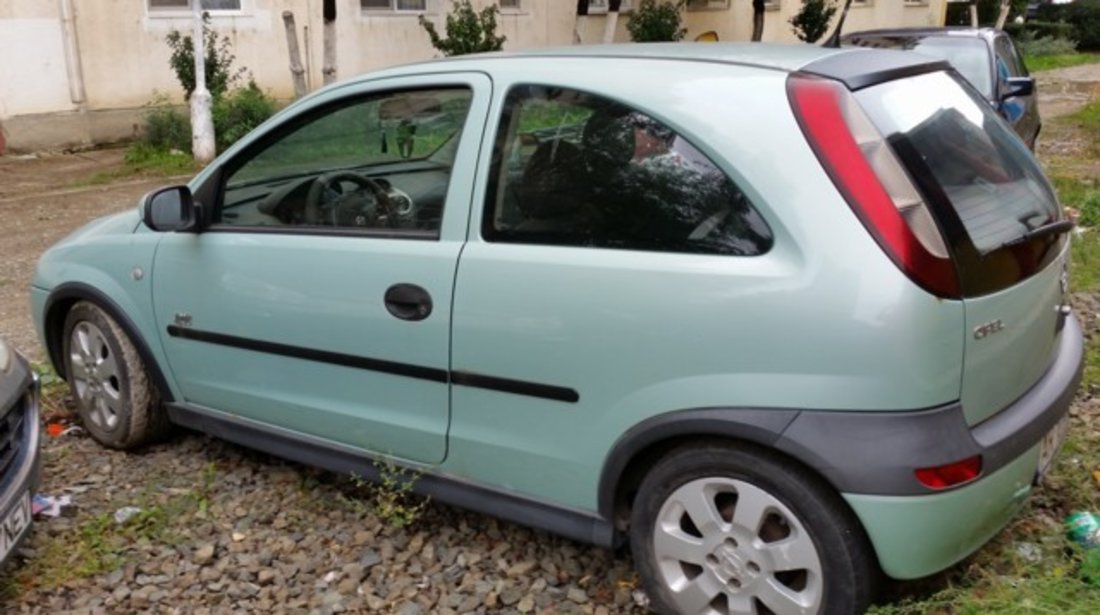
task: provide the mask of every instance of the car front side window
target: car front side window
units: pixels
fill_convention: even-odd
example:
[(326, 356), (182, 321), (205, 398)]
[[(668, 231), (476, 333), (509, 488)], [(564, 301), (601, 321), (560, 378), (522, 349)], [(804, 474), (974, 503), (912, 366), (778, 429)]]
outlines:
[(250, 148), (228, 165), (220, 202), (214, 213), (214, 224), (232, 227), (273, 227), (281, 229), (402, 232), (407, 231), (438, 233), (444, 199), (457, 146), (471, 101), (471, 91), (464, 87), (387, 93), (342, 101), (290, 121), (288, 128)]

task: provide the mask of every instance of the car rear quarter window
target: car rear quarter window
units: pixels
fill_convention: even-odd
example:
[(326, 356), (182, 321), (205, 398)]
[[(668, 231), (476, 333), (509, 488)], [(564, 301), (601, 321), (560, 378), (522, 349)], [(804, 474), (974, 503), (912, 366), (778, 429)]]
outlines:
[(771, 230), (731, 179), (683, 136), (642, 111), (597, 95), (573, 90), (534, 86), (517, 86), (507, 95), (497, 136), (482, 234), (490, 241), (749, 256), (765, 253), (772, 244)]
[(938, 72), (886, 83), (857, 92), (856, 98), (902, 161), (912, 179), (929, 201), (956, 260), (966, 296), (973, 296), (997, 291), (1028, 277), (1044, 266), (1059, 252), (1064, 238), (1056, 234), (1026, 241), (1027, 233), (1062, 218), (1055, 194), (1030, 152), (996, 113), (948, 73)]

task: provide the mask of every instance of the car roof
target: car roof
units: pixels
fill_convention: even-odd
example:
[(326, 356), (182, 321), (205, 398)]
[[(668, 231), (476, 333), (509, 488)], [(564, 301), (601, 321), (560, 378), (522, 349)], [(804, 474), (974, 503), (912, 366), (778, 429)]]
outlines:
[(879, 63), (871, 55), (856, 56), (852, 54), (879, 54), (878, 60), (907, 65), (936, 62), (916, 60), (913, 54), (898, 51), (855, 48), (827, 48), (806, 44), (752, 43), (630, 43), (605, 45), (580, 45), (466, 55), (397, 66), (359, 76), (343, 83), (347, 84), (387, 76), (435, 72), (444, 67), (449, 70), (466, 70), (492, 73), (494, 69), (521, 66), (526, 70), (541, 67), (546, 73), (552, 73), (556, 67), (547, 60), (608, 59), (625, 62), (646, 61), (678, 61), (725, 64), (774, 70), (789, 73), (826, 62), (830, 64), (875, 65)]
[(994, 28), (984, 27), (976, 28), (964, 26), (949, 26), (943, 27), (888, 28), (884, 29), (866, 30), (847, 33), (842, 36), (842, 42), (851, 39), (882, 37), (880, 38), (907, 37), (911, 38), (946, 37), (972, 38), (991, 39), (1001, 32)]

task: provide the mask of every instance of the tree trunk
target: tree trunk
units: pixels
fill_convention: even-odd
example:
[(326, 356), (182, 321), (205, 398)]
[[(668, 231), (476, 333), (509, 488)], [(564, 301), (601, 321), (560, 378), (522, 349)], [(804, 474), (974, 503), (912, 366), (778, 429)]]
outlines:
[(324, 0), (323, 9), (324, 18), (323, 33), (323, 63), (322, 72), (324, 86), (336, 81), (337, 70), (336, 59), (336, 7), (335, 0)]
[(995, 26), (996, 29), (1003, 30), (1009, 13), (1011, 8), (1011, 0), (1002, 0), (1000, 6), (1000, 11)]
[(613, 43), (617, 27), (618, 16), (619, 16), (618, 10), (614, 10), (609, 9), (606, 17), (603, 35), (601, 40), (603, 44), (609, 44)]
[(762, 40), (765, 18), (765, 9), (764, 0), (753, 0), (753, 28), (751, 38), (751, 42), (759, 42)]
[(976, 2), (972, 2), (969, 6), (969, 11), (971, 19), (971, 27), (975, 28), (979, 27), (978, 11), (977, 7)]
[(302, 66), (295, 22), (294, 16), (291, 11), (283, 11), (282, 16), (286, 31), (288, 50), (290, 71), (292, 75), (295, 91), (295, 97), (300, 98), (308, 92), (305, 79), (305, 70)]
[(206, 86), (205, 71), (205, 50), (202, 13), (199, 3), (194, 3), (193, 22), (193, 43), (195, 86), (190, 99), (191, 107), (192, 151), (194, 159), (201, 164), (208, 164), (216, 154), (214, 130), (211, 109), (211, 95)]

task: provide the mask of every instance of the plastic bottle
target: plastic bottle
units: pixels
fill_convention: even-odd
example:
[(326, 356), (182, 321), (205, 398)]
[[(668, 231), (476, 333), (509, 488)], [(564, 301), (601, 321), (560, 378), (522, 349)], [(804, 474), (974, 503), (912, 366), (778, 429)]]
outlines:
[(1093, 513), (1077, 511), (1069, 515), (1065, 521), (1067, 536), (1076, 543), (1086, 549), (1095, 549), (1100, 548), (1100, 516)]

